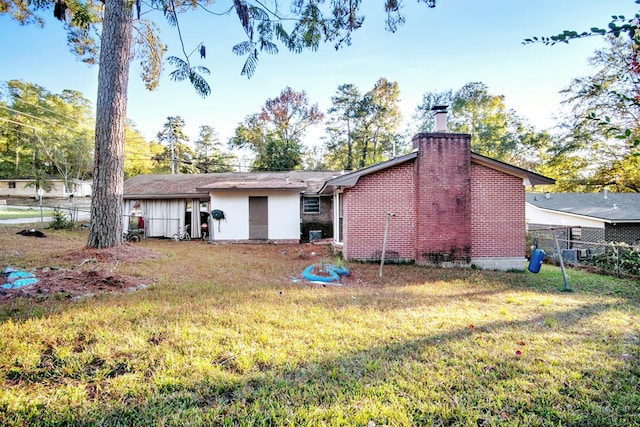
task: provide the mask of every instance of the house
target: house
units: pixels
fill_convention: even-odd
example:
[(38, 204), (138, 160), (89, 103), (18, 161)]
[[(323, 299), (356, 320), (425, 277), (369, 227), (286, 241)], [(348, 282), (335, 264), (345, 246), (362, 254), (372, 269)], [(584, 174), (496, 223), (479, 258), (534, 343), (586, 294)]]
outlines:
[(563, 241), (606, 242), (623, 242), (636, 246), (640, 241), (640, 193), (612, 193), (606, 191), (602, 193), (527, 193), (526, 198), (526, 211), (527, 225), (530, 230), (545, 228), (554, 228), (559, 229), (558, 235)]
[(524, 269), (526, 260), (525, 186), (555, 184), (553, 179), (471, 152), (470, 147), (471, 136), (467, 134), (449, 133), (439, 125), (436, 132), (419, 134), (413, 138), (414, 152), (352, 173), (293, 171), (289, 172), (227, 173), (192, 175), (143, 175), (126, 180), (124, 187), (124, 215), (142, 215), (146, 222), (147, 236), (169, 237), (185, 224), (191, 225), (191, 237), (200, 237), (202, 222), (208, 221), (208, 239), (217, 242), (257, 241), (298, 242), (320, 231), (322, 237), (330, 237), (347, 260), (380, 261), (384, 247), (386, 260), (413, 261), (424, 265), (477, 267), (503, 270)]
[[(51, 187), (43, 193), (43, 198), (69, 198), (70, 196), (77, 197), (90, 197), (92, 193), (92, 182), (81, 180), (70, 180), (66, 185), (64, 180), (60, 179), (49, 179), (47, 182)], [(36, 183), (35, 179), (0, 179), (0, 197), (38, 198)]]
[(526, 170), (473, 153), (470, 149), (471, 135), (446, 132), (436, 114), (437, 132), (417, 134), (413, 139), (414, 151), (410, 154), (328, 180), (320, 191), (324, 194), (332, 194), (334, 199), (334, 239), (346, 259), (370, 261), (381, 259), (382, 250), (385, 246), (385, 259), (400, 261), (414, 261), (418, 264), (440, 266), (476, 266), (482, 268), (503, 270), (524, 269), (526, 263), (525, 252), (525, 186), (554, 184), (554, 180)]
[[(128, 179), (124, 184), (124, 199), (123, 214), (126, 219), (126, 227), (135, 227), (140, 216), (144, 219), (145, 234), (150, 237), (169, 237), (178, 231), (179, 227), (189, 225), (192, 238), (199, 238), (206, 233), (206, 237), (214, 242), (258, 241), (285, 242), (298, 242), (306, 239), (310, 230), (329, 238), (332, 230), (332, 197), (322, 196), (317, 192), (325, 181), (338, 173), (330, 172), (287, 171), (289, 172), (218, 173), (189, 175), (141, 175)], [(218, 211), (217, 218), (209, 218), (209, 212)]]

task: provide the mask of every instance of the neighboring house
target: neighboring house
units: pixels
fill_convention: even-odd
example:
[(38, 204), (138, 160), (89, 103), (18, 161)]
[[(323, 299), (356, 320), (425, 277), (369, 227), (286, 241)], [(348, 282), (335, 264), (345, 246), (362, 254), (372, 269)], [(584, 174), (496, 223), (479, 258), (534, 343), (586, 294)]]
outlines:
[[(188, 175), (141, 175), (128, 179), (124, 184), (124, 201), (123, 214), (132, 221), (130, 226), (134, 226), (137, 216), (141, 215), (145, 222), (145, 234), (150, 237), (171, 237), (181, 226), (190, 225), (191, 238), (199, 238), (206, 230), (208, 239), (219, 242), (251, 241), (298, 242), (307, 238), (309, 230), (331, 230), (332, 210), (331, 197), (318, 195), (318, 190), (328, 178), (336, 176), (336, 172), (289, 171), (284, 172), (236, 173), (219, 173)], [(221, 211), (224, 218), (209, 218), (209, 213), (215, 210)], [(206, 222), (207, 228), (201, 225)]]
[(623, 242), (633, 245), (640, 243), (640, 193), (611, 193), (606, 191), (602, 193), (527, 193), (526, 198), (526, 214), (528, 229), (533, 230), (543, 228), (559, 228), (559, 236), (562, 240), (592, 242)]
[(476, 266), (482, 268), (503, 270), (524, 269), (526, 263), (525, 198), (525, 186), (553, 184), (555, 180), (470, 152), (471, 135), (441, 132), (418, 134), (413, 139), (415, 151), (404, 156), (328, 180), (321, 191), (334, 197), (334, 239), (347, 260), (380, 260), (386, 235), (385, 259), (398, 261), (414, 261), (418, 264), (442, 266)]
[[(92, 181), (71, 180), (68, 189), (65, 185), (64, 180), (58, 179), (51, 179), (47, 181), (51, 186), (50, 190), (44, 191), (43, 198), (69, 198), (70, 196), (77, 197), (90, 197), (92, 193)], [(34, 198), (38, 198), (37, 188), (34, 179), (0, 179), (0, 197), (11, 197)]]

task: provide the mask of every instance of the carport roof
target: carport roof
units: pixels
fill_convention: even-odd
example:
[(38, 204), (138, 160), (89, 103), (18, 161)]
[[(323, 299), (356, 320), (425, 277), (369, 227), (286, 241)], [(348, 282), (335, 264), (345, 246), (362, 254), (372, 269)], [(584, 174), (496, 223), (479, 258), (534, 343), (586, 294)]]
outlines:
[(317, 193), (327, 179), (337, 176), (339, 172), (313, 171), (290, 171), (286, 172), (233, 172), (202, 174), (155, 175), (138, 175), (127, 180), (124, 184), (124, 199), (140, 199), (197, 198), (207, 198), (210, 191), (229, 190), (294, 190), (307, 193)]

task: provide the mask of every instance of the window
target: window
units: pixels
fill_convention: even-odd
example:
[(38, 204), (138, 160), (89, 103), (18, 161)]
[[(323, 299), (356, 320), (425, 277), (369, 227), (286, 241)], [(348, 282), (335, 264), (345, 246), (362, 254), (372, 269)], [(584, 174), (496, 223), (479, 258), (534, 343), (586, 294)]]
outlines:
[(16, 182), (8, 182), (8, 188), (13, 189), (17, 188), (16, 187)]
[(303, 211), (305, 214), (316, 213), (320, 213), (320, 198), (318, 197), (307, 197), (303, 198)]
[(582, 238), (582, 228), (578, 227), (574, 227), (570, 229), (570, 240), (581, 240)]

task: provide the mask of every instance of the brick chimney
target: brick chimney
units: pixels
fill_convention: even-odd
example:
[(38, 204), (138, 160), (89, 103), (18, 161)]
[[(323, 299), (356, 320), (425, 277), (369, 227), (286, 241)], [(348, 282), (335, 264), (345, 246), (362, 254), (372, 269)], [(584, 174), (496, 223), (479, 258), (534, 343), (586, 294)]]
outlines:
[[(416, 263), (421, 264), (444, 266), (469, 266), (471, 251), (471, 185), (470, 168), (471, 154), (470, 147), (471, 135), (440, 131), (433, 133), (421, 133), (413, 137), (413, 145), (418, 148), (417, 163), (417, 192)], [(442, 111), (436, 111), (436, 123), (438, 116)]]

